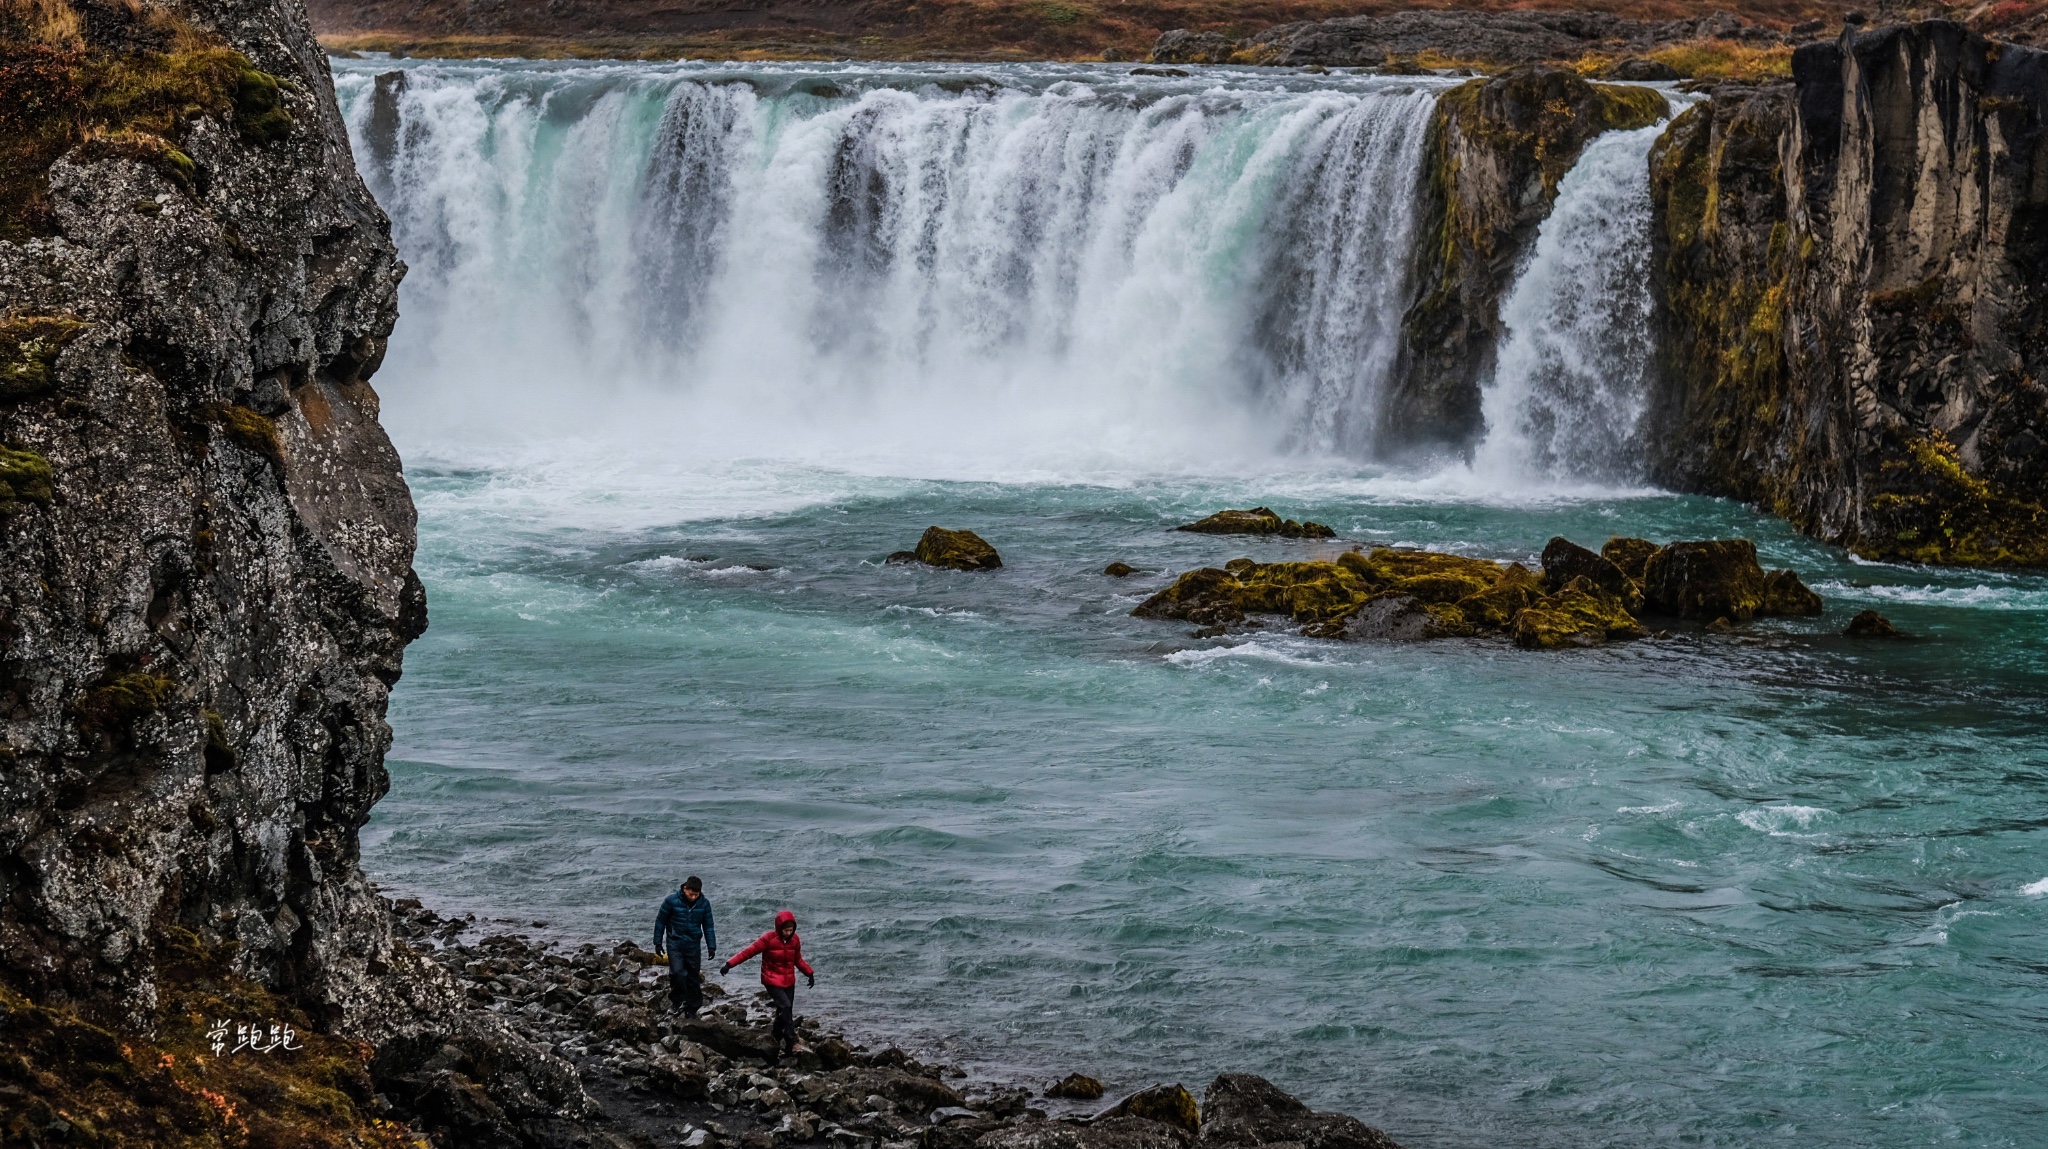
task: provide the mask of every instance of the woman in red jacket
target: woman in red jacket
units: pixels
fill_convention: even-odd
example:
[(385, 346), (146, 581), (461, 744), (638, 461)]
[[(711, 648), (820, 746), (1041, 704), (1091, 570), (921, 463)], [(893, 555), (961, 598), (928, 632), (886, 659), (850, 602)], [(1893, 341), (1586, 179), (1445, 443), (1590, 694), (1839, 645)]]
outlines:
[(796, 919), (793, 911), (783, 910), (776, 915), (774, 929), (763, 934), (744, 949), (726, 960), (721, 968), (721, 974), (759, 954), (762, 958), (761, 980), (772, 1000), (775, 1011), (774, 1036), (783, 1051), (792, 1054), (803, 1049), (797, 1039), (794, 1015), (795, 973), (800, 970), (806, 977), (808, 988), (815, 988), (815, 973), (801, 954), (802, 943), (796, 932)]

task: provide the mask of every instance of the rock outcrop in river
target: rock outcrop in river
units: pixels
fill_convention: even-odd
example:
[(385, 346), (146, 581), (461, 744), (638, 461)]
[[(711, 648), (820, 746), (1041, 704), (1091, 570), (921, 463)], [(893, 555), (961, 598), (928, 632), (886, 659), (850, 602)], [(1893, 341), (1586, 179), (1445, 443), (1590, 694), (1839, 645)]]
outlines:
[(1599, 554), (1557, 537), (1543, 551), (1540, 574), (1518, 564), (1412, 549), (1353, 550), (1330, 560), (1260, 563), (1244, 558), (1186, 573), (1131, 611), (1136, 617), (1193, 621), (1212, 637), (1233, 626), (1262, 626), (1261, 617), (1284, 618), (1310, 637), (1402, 642), (1503, 633), (1524, 649), (1560, 649), (1649, 636), (1643, 619), (1658, 616), (1699, 621), (1721, 630), (1760, 617), (1820, 614), (1824, 604), (1789, 570), (1764, 571), (1749, 540), (1680, 541), (1664, 546), (1633, 538), (1611, 538)]
[(1664, 382), (1649, 414), (1655, 478), (1679, 489), (1742, 498), (1866, 557), (1942, 563), (2048, 564), (2048, 327), (2048, 52), (1990, 42), (1954, 23), (1934, 22), (1849, 34), (1797, 51), (1792, 85), (1725, 89), (1679, 118), (1651, 157)]

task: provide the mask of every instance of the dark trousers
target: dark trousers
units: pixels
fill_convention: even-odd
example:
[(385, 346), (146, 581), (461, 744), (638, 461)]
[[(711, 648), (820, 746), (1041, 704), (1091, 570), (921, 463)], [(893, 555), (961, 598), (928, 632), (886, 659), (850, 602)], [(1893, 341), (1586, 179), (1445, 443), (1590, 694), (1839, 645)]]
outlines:
[(670, 1002), (688, 1013), (695, 1013), (702, 1008), (703, 1001), (701, 971), (701, 949), (694, 943), (686, 948), (671, 941), (668, 951), (670, 975)]
[(797, 1034), (794, 1014), (795, 986), (788, 987), (764, 986), (771, 1000), (776, 1015), (772, 1033), (783, 1051), (787, 1052), (793, 1048), (797, 1040)]

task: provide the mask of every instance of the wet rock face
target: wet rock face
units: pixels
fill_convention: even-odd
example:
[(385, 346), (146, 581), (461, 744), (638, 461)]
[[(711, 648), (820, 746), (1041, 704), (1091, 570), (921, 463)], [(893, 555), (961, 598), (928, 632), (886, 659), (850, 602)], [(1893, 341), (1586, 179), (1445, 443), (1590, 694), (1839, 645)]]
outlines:
[[(197, 0), (185, 33), (247, 58), (242, 87), (264, 89), (260, 124), (227, 105), (115, 147), (102, 140), (74, 148), (47, 168), (36, 227), (0, 243), (0, 295), (12, 317), (0, 331), (0, 425), (11, 491), (0, 518), (0, 972), (35, 995), (101, 1000), (132, 1019), (154, 1002), (153, 948), (171, 923), (238, 944), (241, 968), (334, 1024), (389, 995), (371, 973), (394, 962), (388, 930), (357, 869), (357, 831), (384, 790), (385, 703), (406, 643), (425, 627), (424, 593), (411, 569), (415, 513), (369, 384), (394, 318), (399, 265), (384, 218), (355, 175), (325, 66), (299, 5), (268, 0)], [(90, 50), (115, 52), (168, 34), (120, 6), (93, 8)], [(156, 66), (148, 54), (124, 56), (138, 70)]]
[(1652, 156), (1654, 271), (1665, 382), (1651, 403), (1655, 478), (1672, 487), (1751, 500), (1816, 536), (1874, 558), (1979, 564), (2048, 564), (2048, 454), (2039, 447), (2048, 430), (2048, 332), (2041, 320), (2048, 284), (2048, 135), (2048, 53), (1986, 41), (1959, 25), (1938, 21), (1850, 34), (1796, 53), (1793, 84), (1756, 89), (1725, 88), (1678, 120)]
[(1500, 308), (1520, 260), (1554, 205), (1558, 184), (1589, 140), (1607, 130), (1649, 126), (1667, 113), (1665, 97), (1649, 89), (1590, 83), (1568, 69), (1534, 66), (1463, 84), (1440, 97), (1425, 155), (1423, 199), (1413, 277), (1418, 295), (1404, 319), (1402, 355), (1392, 376), (1377, 432), (1381, 454), (1464, 453), (1484, 435), (1481, 386), (1491, 375), (1502, 330)]

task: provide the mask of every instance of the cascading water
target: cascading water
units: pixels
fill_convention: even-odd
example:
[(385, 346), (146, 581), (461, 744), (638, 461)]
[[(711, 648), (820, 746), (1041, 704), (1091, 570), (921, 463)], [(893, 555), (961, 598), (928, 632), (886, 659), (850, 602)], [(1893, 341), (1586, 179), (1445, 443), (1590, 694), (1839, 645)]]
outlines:
[(1593, 140), (1560, 184), (1553, 212), (1543, 224), (1527, 265), (1502, 304), (1504, 331), (1494, 379), (1482, 398), (1488, 435), (1475, 454), (1474, 471), (1500, 483), (1526, 478), (1549, 483), (1625, 483), (1641, 479), (1642, 448), (1639, 432), (1652, 356), (1649, 250), (1650, 203), (1647, 156), (1664, 125), (1608, 133)]
[(1020, 436), (1142, 450), (1149, 438), (1315, 453), (1354, 450), (1369, 439), (1380, 384), (1396, 351), (1419, 163), (1434, 83), (1355, 76), (1324, 83), (1157, 79), (1056, 67), (1005, 70), (1003, 84), (924, 69), (714, 71), (701, 67), (426, 65), (381, 81), (368, 67), (343, 65), (336, 80), (358, 153), (412, 267), (392, 364), (409, 378), (434, 380), (441, 417), (470, 424), (526, 402), (559, 419), (612, 384), (683, 397), (679, 421), (730, 436), (898, 426), (988, 439)]

